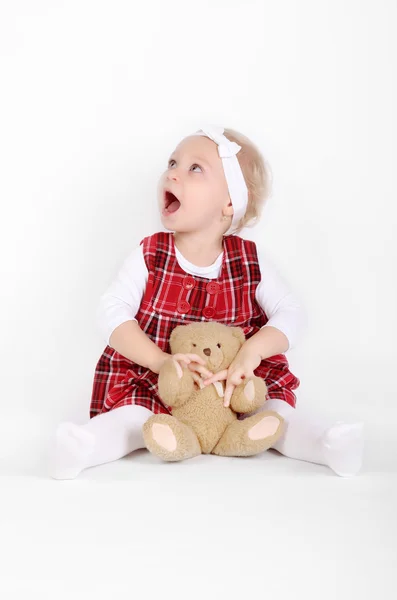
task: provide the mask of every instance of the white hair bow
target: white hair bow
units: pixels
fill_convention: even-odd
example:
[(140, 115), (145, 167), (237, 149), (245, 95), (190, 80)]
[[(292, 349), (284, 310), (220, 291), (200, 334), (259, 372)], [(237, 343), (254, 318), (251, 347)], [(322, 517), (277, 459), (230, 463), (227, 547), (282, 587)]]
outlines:
[(224, 127), (213, 126), (209, 125), (202, 128), (193, 135), (200, 135), (208, 137), (217, 144), (219, 156), (222, 160), (224, 171), (233, 208), (233, 216), (232, 223), (226, 234), (232, 234), (234, 229), (239, 223), (241, 219), (245, 214), (248, 201), (248, 191), (240, 165), (236, 155), (242, 148), (236, 143), (231, 141), (223, 135), (224, 131)]

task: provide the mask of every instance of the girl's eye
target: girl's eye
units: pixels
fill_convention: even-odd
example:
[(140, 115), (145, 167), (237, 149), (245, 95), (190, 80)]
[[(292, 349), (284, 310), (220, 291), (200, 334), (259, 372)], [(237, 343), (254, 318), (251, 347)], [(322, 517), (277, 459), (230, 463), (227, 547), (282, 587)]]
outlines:
[[(172, 168), (176, 162), (174, 159), (171, 159), (168, 163), (168, 168)], [(202, 168), (197, 164), (190, 165), (192, 166), (190, 167), (194, 169), (199, 168), (200, 170), (200, 172), (202, 172)], [(193, 171), (196, 172), (198, 171)]]

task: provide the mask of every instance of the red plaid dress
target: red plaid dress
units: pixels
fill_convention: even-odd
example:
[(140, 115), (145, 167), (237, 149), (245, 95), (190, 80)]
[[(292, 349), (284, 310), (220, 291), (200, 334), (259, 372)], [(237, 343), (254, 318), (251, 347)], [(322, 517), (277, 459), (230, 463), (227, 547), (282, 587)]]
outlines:
[[(180, 266), (176, 258), (173, 232), (159, 232), (142, 239), (144, 257), (148, 272), (147, 286), (138, 311), (135, 317), (142, 329), (154, 343), (164, 351), (170, 353), (169, 340), (171, 332), (177, 325), (212, 320), (232, 326), (241, 326), (247, 339), (259, 330), (269, 320), (255, 298), (255, 292), (261, 278), (255, 243), (237, 236), (224, 236), (222, 268), (217, 279), (208, 279), (186, 273)], [(170, 413), (159, 397), (157, 385), (158, 375), (151, 371), (125, 358), (110, 346), (106, 346), (96, 366), (90, 408), (90, 418), (124, 405), (135, 404), (143, 406), (155, 413)], [(282, 399), (295, 408), (296, 397), (293, 392), (301, 382), (289, 370), (288, 361), (283, 353), (262, 361), (255, 371), (255, 375), (263, 378), (268, 388), (268, 399)]]

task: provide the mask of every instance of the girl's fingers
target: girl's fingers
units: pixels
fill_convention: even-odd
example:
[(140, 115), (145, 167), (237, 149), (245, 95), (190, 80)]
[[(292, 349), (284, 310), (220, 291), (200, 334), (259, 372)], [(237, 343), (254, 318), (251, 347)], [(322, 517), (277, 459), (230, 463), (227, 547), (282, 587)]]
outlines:
[(179, 362), (185, 363), (183, 364), (192, 372), (198, 372), (206, 377), (210, 377), (214, 374), (209, 370), (202, 364), (198, 364), (197, 360), (205, 364), (205, 361), (199, 356), (194, 354), (190, 354), (176, 353), (171, 357), (176, 365), (178, 365), (177, 371), (180, 379), (182, 376), (182, 369)]
[(172, 355), (172, 357), (174, 360), (181, 361), (187, 364), (188, 364), (191, 362), (190, 357), (189, 359), (187, 355), (184, 354), (179, 353)]
[(199, 363), (203, 365), (207, 364), (206, 363), (206, 361), (201, 357), (196, 354), (192, 353), (187, 353), (185, 356), (189, 357), (191, 360)]
[(226, 387), (224, 398), (224, 407), (229, 407), (230, 405), (231, 397), (233, 393), (234, 389), (235, 386), (231, 385), (230, 385)]
[(204, 366), (193, 363), (192, 363), (187, 367), (193, 372), (195, 371), (203, 375), (207, 378), (212, 376), (214, 374), (205, 367)]
[(204, 381), (205, 385), (213, 383), (215, 381), (225, 380), (229, 377), (229, 382), (234, 385), (238, 385), (244, 379), (244, 375), (239, 373), (244, 371), (242, 369), (236, 370), (231, 376), (228, 369), (219, 372)]
[[(226, 384), (224, 399), (224, 406), (226, 407), (230, 406), (231, 397), (232, 397), (235, 387), (241, 384), (246, 378), (244, 369), (240, 368), (234, 372), (228, 380)], [(254, 372), (250, 372), (248, 375), (249, 377), (254, 376)]]
[(207, 379), (204, 380), (204, 385), (208, 385), (217, 381), (226, 380), (227, 378), (228, 371), (226, 369), (212, 375)]
[(206, 361), (198, 355), (190, 353), (177, 353), (171, 356), (175, 359), (180, 360), (188, 364), (194, 361), (202, 365), (206, 365)]
[(177, 374), (180, 380), (182, 378), (183, 374), (182, 368), (177, 360), (173, 359), (174, 364), (177, 372)]
[(199, 375), (193, 372), (192, 371), (192, 376), (193, 380), (197, 383), (200, 388), (201, 388), (202, 379), (201, 378)]
[[(219, 381), (226, 380), (226, 387), (224, 397), (224, 406), (229, 407), (234, 390), (236, 386), (242, 383), (246, 377), (254, 377), (254, 371), (246, 374), (240, 366), (228, 379), (229, 372), (227, 368), (215, 374), (205, 367), (206, 361), (195, 353), (179, 353), (172, 356), (177, 372), (179, 378), (182, 378), (183, 374), (182, 368), (178, 361), (183, 362), (191, 372), (193, 380), (201, 387), (202, 382), (206, 386)], [(205, 376), (204, 380), (201, 376)]]
[(245, 378), (241, 375), (235, 374), (229, 380), (230, 384), (234, 386), (240, 385), (244, 379)]

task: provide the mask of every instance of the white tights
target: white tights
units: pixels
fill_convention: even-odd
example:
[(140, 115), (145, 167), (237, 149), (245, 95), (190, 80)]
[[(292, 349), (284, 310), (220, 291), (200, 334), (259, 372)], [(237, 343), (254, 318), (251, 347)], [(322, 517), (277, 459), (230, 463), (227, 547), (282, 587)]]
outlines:
[[(73, 479), (84, 469), (116, 460), (138, 449), (145, 447), (141, 427), (152, 414), (150, 410), (136, 405), (127, 405), (99, 415), (91, 419), (88, 423), (81, 425), (66, 422), (59, 425), (56, 432), (53, 450), (51, 454), (51, 476), (56, 479)], [(332, 422), (308, 411), (292, 407), (282, 400), (268, 400), (263, 409), (277, 411), (285, 419), (285, 429), (283, 435), (274, 446), (275, 450), (288, 457), (329, 466), (336, 474), (343, 476), (351, 476), (357, 474), (361, 467), (363, 448), (363, 423), (350, 424), (339, 422)]]

